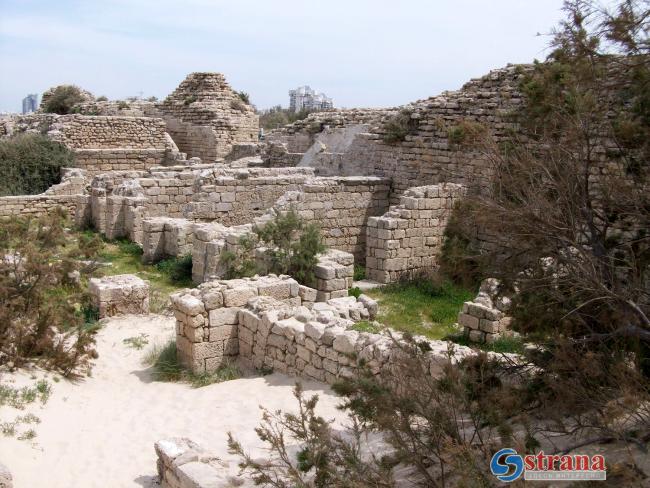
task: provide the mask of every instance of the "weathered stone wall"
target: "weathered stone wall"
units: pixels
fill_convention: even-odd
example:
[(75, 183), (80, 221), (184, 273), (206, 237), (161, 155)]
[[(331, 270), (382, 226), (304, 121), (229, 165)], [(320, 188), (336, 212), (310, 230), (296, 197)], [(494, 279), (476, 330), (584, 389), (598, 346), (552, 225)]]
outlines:
[(205, 283), (194, 289), (183, 291), (170, 296), (177, 322), (176, 329), (177, 352), (180, 363), (195, 373), (213, 372), (226, 362), (235, 359), (239, 353), (238, 326), (239, 320), (238, 315), (241, 307), (245, 306), (249, 299), (256, 296), (273, 298), (275, 303), (287, 302), (299, 306), (302, 302), (299, 293), (300, 285), (290, 277), (270, 275), (256, 279), (245, 279), (210, 282)]
[(214, 222), (235, 225), (252, 222), (255, 218), (262, 215), (277, 201), (278, 197), (290, 190), (301, 188), (314, 171), (309, 168), (286, 168), (282, 169), (254, 168), (231, 169), (227, 168), (216, 168), (212, 165), (158, 167), (145, 171), (114, 172), (97, 176), (93, 181), (90, 200), (91, 212), (79, 217), (78, 222), (88, 217), (98, 231), (112, 238), (126, 236), (138, 243), (142, 243), (142, 219), (155, 217), (184, 218), (193, 221)]
[(319, 227), (327, 247), (352, 253), (359, 262), (363, 262), (365, 258), (366, 227), (369, 217), (383, 214), (388, 207), (390, 188), (390, 180), (372, 177), (316, 177), (307, 181), (300, 191), (289, 192), (279, 199), (266, 218), (272, 217), (273, 213), (293, 209), (308, 222), (315, 222)]
[[(355, 375), (358, 361), (364, 361), (374, 374), (379, 374), (389, 363), (395, 344), (387, 335), (360, 333), (350, 329), (357, 320), (373, 318), (378, 311), (377, 302), (365, 296), (338, 298), (322, 302), (313, 302), (307, 297), (315, 295), (314, 290), (300, 286), (289, 277), (270, 276), (261, 278), (207, 282), (193, 290), (184, 290), (172, 296), (172, 303), (177, 320), (177, 351), (184, 365), (197, 373), (215, 371), (225, 363), (238, 360), (246, 366), (258, 369), (267, 369), (332, 383), (338, 379)], [(442, 341), (430, 341), (431, 349), (429, 353), (431, 374), (435, 376), (447, 359), (448, 342)], [(470, 348), (460, 346), (454, 350), (457, 358), (470, 353)]]
[(8, 196), (0, 197), (0, 217), (17, 216), (39, 216), (48, 213), (56, 207), (61, 207), (73, 218), (78, 212), (84, 212), (87, 204), (85, 198), (81, 195), (85, 190), (87, 182), (86, 175), (82, 170), (64, 170), (61, 183), (50, 187), (45, 193), (34, 195)]
[(442, 247), (444, 230), (456, 202), (464, 196), (465, 189), (462, 185), (448, 183), (444, 184), (411, 188), (404, 193), (398, 205), (391, 206), (388, 212), (382, 216), (368, 218), (366, 256), (366, 273), (368, 278), (383, 283), (395, 282), (404, 277), (413, 276), (419, 272), (431, 270), (437, 266)]
[(156, 107), (167, 124), (167, 129), (181, 151), (185, 152), (191, 157), (199, 157), (205, 162), (212, 162), (229, 154), (233, 144), (258, 142), (259, 119), (251, 106), (243, 102), (236, 92), (227, 83), (223, 75), (216, 73), (191, 73), (165, 100)]
[(464, 334), (472, 342), (491, 343), (502, 337), (514, 334), (510, 329), (512, 318), (506, 315), (511, 305), (511, 298), (501, 293), (501, 286), (499, 281), (493, 278), (488, 278), (481, 283), (477, 297), (463, 304), (462, 312), (458, 314), (458, 323), (463, 329)]
[(214, 168), (201, 172), (196, 180), (192, 200), (188, 206), (186, 215), (191, 219), (203, 221), (215, 221), (229, 226), (249, 223), (272, 207), (280, 197), (289, 191), (301, 189), (313, 174), (313, 170), (309, 168), (284, 168), (280, 169), (258, 168), (234, 169)]
[[(401, 108), (410, 112), (414, 128), (403, 142), (388, 143), (383, 140), (385, 133), (385, 123), (402, 109), (393, 109), (369, 111), (364, 117), (353, 117), (344, 111), (334, 120), (326, 120), (327, 113), (310, 114), (310, 118), (283, 129), (277, 135), (269, 136), (269, 140), (284, 142), (290, 148), (288, 152), (307, 152), (305, 141), (308, 135), (314, 143), (321, 126), (349, 128), (363, 123), (369, 126), (368, 132), (358, 134), (340, 156), (313, 158), (308, 164), (316, 169), (317, 174), (330, 174), (335, 170), (341, 175), (370, 175), (389, 178), (393, 181), (392, 203), (397, 203), (400, 194), (417, 182), (424, 185), (446, 182), (454, 182), (480, 188), (486, 184), (490, 174), (489, 164), (483, 155), (464, 140), (460, 144), (450, 135), (463, 138), (463, 125), (469, 122), (479, 123), (486, 127), (498, 141), (512, 130), (518, 130), (517, 126), (508, 119), (508, 115), (523, 104), (518, 85), (521, 77), (528, 68), (524, 66), (510, 66), (490, 72), (487, 76), (472, 80), (457, 91), (449, 92)], [(281, 165), (276, 156), (275, 166)], [(292, 158), (287, 164), (294, 163)]]
[(108, 171), (129, 170), (143, 170), (163, 164), (170, 157), (173, 150), (168, 141), (165, 130), (165, 124), (162, 119), (143, 117), (69, 115), (44, 114), (32, 114), (7, 118), (2, 121), (6, 135), (24, 132), (35, 132), (44, 133), (71, 149), (75, 155), (75, 165), (92, 175)]

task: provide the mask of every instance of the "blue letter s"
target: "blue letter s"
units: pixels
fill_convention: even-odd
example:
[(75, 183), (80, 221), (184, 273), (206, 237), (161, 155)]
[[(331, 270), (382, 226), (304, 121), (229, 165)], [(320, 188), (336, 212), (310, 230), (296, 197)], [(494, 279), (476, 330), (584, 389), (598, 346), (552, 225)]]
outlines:
[[(514, 449), (508, 448), (504, 448), (495, 453), (491, 459), (490, 468), (492, 473), (502, 482), (510, 482), (514, 481), (520, 477), (524, 470), (524, 464), (523, 459)], [(514, 472), (509, 475), (507, 474), (512, 467), (514, 467)], [(502, 464), (501, 458), (505, 456)]]

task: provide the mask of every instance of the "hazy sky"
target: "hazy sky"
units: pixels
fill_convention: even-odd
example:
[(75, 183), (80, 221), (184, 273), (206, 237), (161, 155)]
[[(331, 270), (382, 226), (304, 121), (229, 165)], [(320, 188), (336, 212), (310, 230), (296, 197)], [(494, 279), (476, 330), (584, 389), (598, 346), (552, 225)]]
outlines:
[(19, 111), (22, 98), (29, 93), (39, 93), (56, 84), (72, 83), (110, 99), (137, 95), (165, 97), (192, 71), (215, 71), (224, 73), (233, 87), (250, 93), (252, 102), (262, 109), (277, 104), (288, 105), (288, 90), (306, 83), (332, 97), (336, 106), (393, 106), (434, 95), (444, 90), (459, 88), (465, 81), (511, 62), (526, 62), (545, 56), (548, 37), (536, 34), (548, 32), (561, 17), (561, 0), (300, 0), (0, 0), (0, 111)]

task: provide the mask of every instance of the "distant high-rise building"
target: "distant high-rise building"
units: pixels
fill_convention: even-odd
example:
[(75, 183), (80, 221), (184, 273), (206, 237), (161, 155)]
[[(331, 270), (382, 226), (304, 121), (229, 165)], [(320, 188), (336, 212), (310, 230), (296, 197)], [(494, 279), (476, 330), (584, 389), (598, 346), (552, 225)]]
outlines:
[(333, 108), (333, 100), (322, 93), (318, 93), (308, 86), (302, 86), (289, 91), (290, 103), (289, 107), (291, 111), (296, 112), (302, 110), (323, 110)]
[(26, 114), (34, 112), (38, 109), (38, 94), (28, 94), (22, 101), (22, 114)]

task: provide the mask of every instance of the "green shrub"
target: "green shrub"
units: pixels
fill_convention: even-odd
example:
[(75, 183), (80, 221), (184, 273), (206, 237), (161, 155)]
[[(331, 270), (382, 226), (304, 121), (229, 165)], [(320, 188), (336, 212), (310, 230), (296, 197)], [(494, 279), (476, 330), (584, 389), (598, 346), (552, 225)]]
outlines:
[(407, 136), (414, 133), (417, 129), (419, 125), (417, 119), (412, 119), (412, 110), (408, 109), (403, 109), (383, 123), (383, 133), (382, 140), (388, 144), (396, 144), (405, 140)]
[(296, 112), (290, 111), (289, 109), (285, 109), (278, 105), (260, 113), (260, 126), (268, 130), (275, 129), (297, 121), (306, 119), (312, 111), (308, 110), (303, 110)]
[(42, 193), (54, 184), (60, 182), (61, 167), (69, 167), (74, 165), (74, 155), (63, 144), (53, 141), (44, 135), (28, 133), (15, 135), (8, 139), (0, 140), (0, 173), (2, 177), (0, 181), (0, 196), (34, 194)]
[(360, 281), (365, 279), (366, 277), (366, 270), (365, 266), (355, 264), (354, 267), (353, 281)]
[(247, 106), (243, 101), (239, 99), (235, 99), (230, 102), (230, 105), (232, 109), (242, 112), (244, 112), (247, 110)]
[(108, 101), (108, 98), (107, 97), (102, 95), (102, 96), (97, 97), (96, 100), (97, 101), (99, 102)]
[[(313, 269), (317, 262), (317, 254), (324, 252), (325, 248), (318, 227), (312, 223), (305, 223), (295, 211), (291, 210), (283, 214), (278, 215), (262, 228), (255, 227), (253, 236), (246, 236), (240, 239), (240, 246), (236, 252), (229, 251), (222, 254), (222, 262), (226, 268), (225, 278), (229, 279), (257, 274), (288, 274), (301, 283), (307, 285), (313, 284), (315, 280)], [(263, 263), (257, 261), (255, 255), (255, 248), (265, 247)]]
[(77, 105), (84, 102), (86, 99), (79, 87), (72, 85), (62, 85), (54, 88), (50, 95), (42, 106), (42, 110), (47, 113), (55, 113), (61, 115), (73, 113), (73, 108)]
[(237, 93), (237, 95), (242, 102), (248, 105), (250, 104), (250, 97), (248, 93), (241, 91), (235, 93)]
[(119, 101), (117, 106), (118, 110), (122, 110), (127, 109), (129, 108), (129, 104), (125, 101)]
[(198, 100), (197, 96), (193, 95), (188, 95), (184, 100), (184, 104), (185, 106), (189, 106), (190, 105)]
[(186, 254), (186, 255), (164, 259), (156, 264), (156, 268), (168, 277), (173, 284), (186, 284), (191, 282), (192, 278), (192, 254)]
[(363, 293), (361, 289), (358, 287), (353, 287), (348, 290), (348, 296), (353, 296), (358, 299), (361, 294)]

